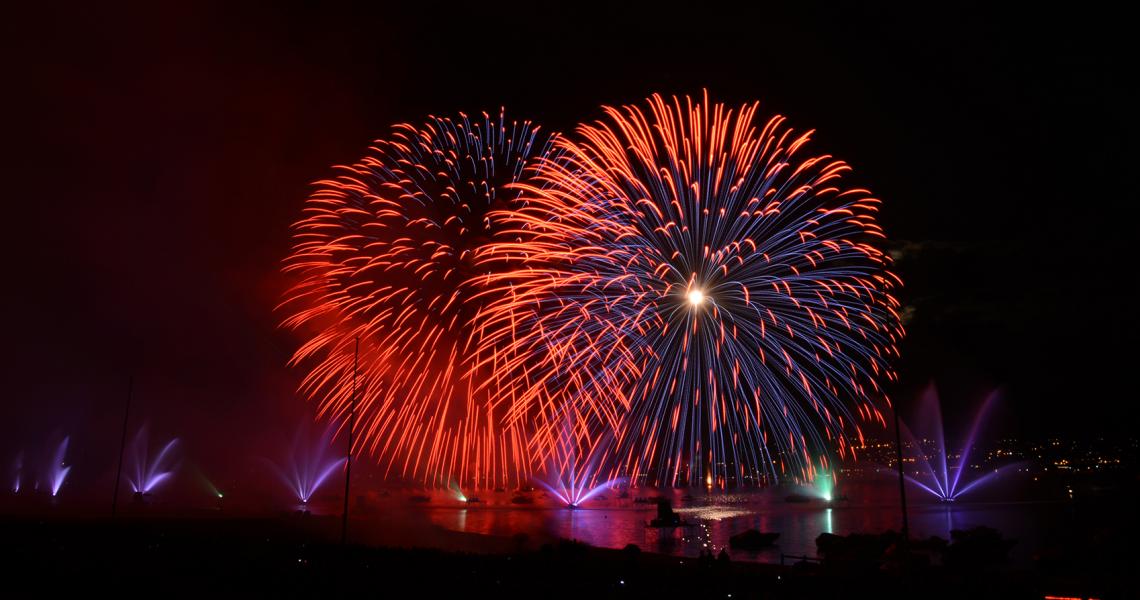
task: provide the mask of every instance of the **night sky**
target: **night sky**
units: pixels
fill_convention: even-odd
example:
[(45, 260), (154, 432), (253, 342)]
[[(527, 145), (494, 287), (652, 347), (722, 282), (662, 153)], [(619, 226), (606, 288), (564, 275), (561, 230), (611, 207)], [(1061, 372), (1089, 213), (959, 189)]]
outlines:
[(855, 166), (853, 181), (885, 200), (882, 220), (897, 255), (909, 320), (896, 397), (905, 406), (929, 380), (939, 382), (947, 407), (959, 414), (993, 387), (1003, 387), (1005, 429), (1022, 436), (1116, 434), (1132, 431), (1122, 412), (1134, 396), (1136, 187), (1137, 96), (1130, 88), (1137, 72), (1120, 15), (992, 11), (988, 8), (907, 9), (721, 8), (703, 3), (689, 12), (543, 3), (521, 10), (482, 5), (463, 12), (413, 1), (413, 9), (307, 3), (232, 6), (222, 2), (183, 8), (107, 7), (94, 3), (19, 10), (5, 17), (2, 30), (6, 268), (1, 453), (68, 432), (111, 466), (129, 376), (134, 376), (134, 416), (166, 434), (182, 436), (204, 464), (251, 452), (288, 431), (309, 408), (294, 392), (299, 374), (285, 366), (295, 343), (273, 311), (287, 283), (278, 270), (310, 185), (334, 164), (354, 161), (393, 124), (435, 114), (499, 110), (561, 131), (600, 115), (599, 105), (638, 102), (651, 93), (710, 95), (729, 104), (760, 100), (762, 114), (782, 113), (796, 129), (818, 129), (811, 150), (834, 154)]

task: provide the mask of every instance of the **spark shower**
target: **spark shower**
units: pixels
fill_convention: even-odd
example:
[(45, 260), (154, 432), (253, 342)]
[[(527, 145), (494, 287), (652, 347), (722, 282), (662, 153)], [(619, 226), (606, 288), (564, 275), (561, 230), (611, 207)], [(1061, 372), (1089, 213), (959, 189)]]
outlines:
[(291, 363), (305, 371), (301, 392), (318, 404), (318, 417), (345, 430), (352, 398), (354, 339), (360, 337), (358, 428), (354, 453), (371, 455), (392, 475), (436, 486), (499, 487), (542, 477), (559, 482), (569, 473), (575, 491), (620, 479), (632, 485), (755, 485), (786, 478), (808, 482), (829, 472), (835, 456), (849, 456), (867, 424), (884, 427), (885, 391), (903, 332), (893, 291), (900, 284), (881, 245), (885, 237), (875, 218), (881, 203), (867, 190), (847, 185), (848, 164), (810, 148), (812, 131), (794, 131), (780, 115), (761, 119), (757, 102), (734, 107), (710, 101), (707, 93), (700, 99), (654, 96), (640, 104), (604, 108), (602, 116), (563, 136), (504, 114), (429, 118), (421, 125), (399, 124), (358, 162), (317, 183), (294, 230), (294, 247), (284, 266), (293, 283), (279, 308), (301, 341)]

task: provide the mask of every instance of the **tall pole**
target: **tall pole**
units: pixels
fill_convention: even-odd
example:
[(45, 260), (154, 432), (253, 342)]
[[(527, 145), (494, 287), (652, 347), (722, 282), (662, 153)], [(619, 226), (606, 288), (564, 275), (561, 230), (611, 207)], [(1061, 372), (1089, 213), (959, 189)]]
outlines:
[(348, 450), (345, 468), (345, 484), (344, 501), (342, 517), (342, 545), (347, 544), (347, 533), (350, 490), (350, 472), (354, 440), (354, 434), (356, 415), (357, 387), (357, 381), (359, 354), (359, 336), (356, 336), (355, 343), (352, 382), (348, 435)]
[(892, 406), (896, 435), (896, 456), (902, 517), (902, 534), (904, 543), (908, 540), (909, 530), (903, 469), (903, 458), (901, 444), (901, 430), (897, 404)]
[(117, 502), (121, 480), (121, 474), (123, 462), (129, 415), (133, 389), (133, 375), (128, 380), (128, 391), (122, 429), (119, 457), (113, 497), (111, 517), (114, 518), (117, 512)]

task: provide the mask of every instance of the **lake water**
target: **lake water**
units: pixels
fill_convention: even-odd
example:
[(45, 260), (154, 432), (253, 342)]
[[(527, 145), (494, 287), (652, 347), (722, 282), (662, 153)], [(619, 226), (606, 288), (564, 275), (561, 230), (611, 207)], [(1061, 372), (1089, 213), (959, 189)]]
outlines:
[[(755, 553), (729, 549), (733, 559), (780, 563), (781, 554), (816, 556), (816, 538), (821, 534), (877, 533), (900, 529), (901, 521), (896, 486), (880, 483), (851, 484), (844, 489), (848, 500), (828, 504), (820, 500), (798, 503), (785, 501), (791, 490), (778, 488), (752, 492), (724, 494), (676, 490), (642, 491), (636, 495), (670, 497), (675, 510), (694, 526), (674, 530), (647, 528), (644, 524), (655, 515), (655, 504), (636, 504), (633, 499), (607, 499), (588, 503), (588, 507), (570, 511), (542, 498), (533, 506), (510, 505), (509, 492), (505, 498), (484, 497), (486, 504), (441, 506), (433, 500), (433, 505), (419, 508), (433, 524), (450, 530), (504, 537), (523, 534), (579, 540), (594, 546), (620, 548), (633, 543), (648, 551), (695, 557), (706, 547), (716, 552), (728, 546), (730, 536), (751, 529), (781, 534), (774, 547)], [(1019, 541), (1010, 554), (1014, 565), (1029, 566), (1033, 554), (1050, 535), (1076, 518), (1073, 507), (1063, 502), (958, 502), (951, 504), (928, 501), (911, 493), (908, 497), (911, 535), (914, 539), (935, 536), (950, 539), (950, 530), (984, 526), (996, 528), (1007, 538)]]

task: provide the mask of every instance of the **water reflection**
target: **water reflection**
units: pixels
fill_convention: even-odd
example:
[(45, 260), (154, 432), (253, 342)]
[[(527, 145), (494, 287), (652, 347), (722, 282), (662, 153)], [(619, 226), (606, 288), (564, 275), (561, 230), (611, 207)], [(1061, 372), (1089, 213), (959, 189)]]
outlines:
[[(535, 538), (578, 540), (596, 546), (619, 548), (631, 543), (656, 552), (695, 557), (705, 548), (716, 552), (728, 546), (729, 537), (750, 529), (781, 534), (775, 546), (756, 552), (730, 551), (734, 560), (778, 562), (781, 554), (816, 556), (816, 539), (820, 534), (878, 533), (899, 528), (901, 519), (894, 495), (898, 488), (871, 484), (847, 487), (851, 502), (786, 503), (784, 494), (774, 490), (742, 494), (711, 494), (692, 497), (668, 489), (658, 494), (671, 497), (675, 510), (695, 526), (675, 529), (646, 528), (646, 523), (653, 515), (653, 504), (635, 504), (631, 499), (612, 499), (575, 510), (557, 507), (553, 502), (524, 507), (496, 505), (494, 501), (476, 508), (427, 508), (429, 521), (446, 529), (508, 538), (521, 532)], [(1054, 519), (1062, 508), (1052, 504), (1000, 503), (912, 504), (909, 518), (913, 537), (920, 538), (935, 535), (949, 540), (951, 530), (986, 525), (1000, 529), (1009, 538), (1020, 539), (1010, 558), (1027, 560), (1041, 533), (1041, 525)]]

